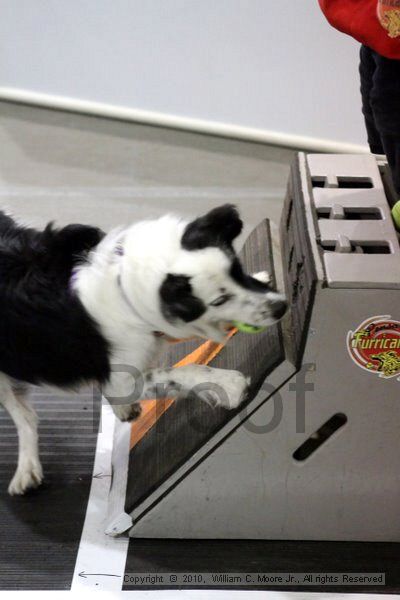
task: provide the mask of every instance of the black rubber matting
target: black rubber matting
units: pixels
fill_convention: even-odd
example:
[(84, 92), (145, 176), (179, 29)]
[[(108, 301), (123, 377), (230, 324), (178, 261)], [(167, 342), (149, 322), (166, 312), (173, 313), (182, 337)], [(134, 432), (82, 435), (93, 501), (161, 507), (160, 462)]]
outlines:
[(31, 590), (40, 589), (64, 590), (70, 587), (90, 490), (99, 418), (100, 396), (91, 392), (62, 394), (34, 388), (31, 400), (39, 415), (40, 452), (45, 478), (44, 484), (39, 488), (23, 496), (10, 497), (6, 489), (16, 467), (17, 453), (17, 437), (15, 427), (7, 413), (0, 406), (0, 590)]
[[(355, 586), (311, 585), (298, 587), (287, 585), (280, 586), (264, 585), (243, 587), (223, 585), (214, 589), (257, 589), (262, 590), (311, 592), (384, 593), (398, 593), (400, 589), (400, 543), (334, 542), (234, 540), (174, 540), (136, 539), (130, 541), (125, 573), (186, 573), (191, 574), (202, 573), (369, 573), (385, 572), (387, 584), (383, 586), (359, 585)], [(169, 589), (155, 585), (155, 586), (124, 586), (124, 590), (155, 589)], [(199, 587), (195, 585), (184, 586), (187, 589)]]

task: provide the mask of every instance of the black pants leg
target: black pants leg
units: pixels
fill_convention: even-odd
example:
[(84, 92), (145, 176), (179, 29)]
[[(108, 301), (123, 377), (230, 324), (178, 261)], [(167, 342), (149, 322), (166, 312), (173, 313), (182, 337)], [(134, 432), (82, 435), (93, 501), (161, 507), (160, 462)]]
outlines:
[(360, 72), (362, 104), (370, 148), (372, 152), (380, 154), (385, 152), (392, 172), (394, 185), (400, 197), (400, 60), (388, 59), (383, 57), (366, 46), (362, 46), (360, 52)]
[(362, 103), (362, 110), (364, 117), (367, 133), (369, 146), (372, 153), (379, 154), (384, 154), (384, 151), (380, 134), (377, 129), (374, 116), (371, 105), (370, 97), (373, 86), (373, 79), (376, 68), (376, 64), (371, 51), (368, 47), (362, 45), (360, 49), (360, 63), (359, 67)]

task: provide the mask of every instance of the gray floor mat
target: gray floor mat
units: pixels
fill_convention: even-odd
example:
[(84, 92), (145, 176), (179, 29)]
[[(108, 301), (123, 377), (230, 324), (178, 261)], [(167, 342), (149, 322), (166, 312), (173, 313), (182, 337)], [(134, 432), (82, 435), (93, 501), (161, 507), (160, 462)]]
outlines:
[(32, 402), (39, 414), (40, 452), (45, 475), (45, 482), (40, 488), (20, 497), (10, 497), (7, 493), (7, 486), (16, 466), (17, 450), (17, 437), (13, 423), (4, 410), (0, 410), (0, 590), (69, 589), (71, 582), (89, 494), (97, 435), (100, 401), (99, 395), (90, 392), (62, 394), (35, 389), (32, 395)]
[[(299, 586), (289, 583), (279, 585), (267, 584), (231, 586), (227, 583), (214, 588), (219, 590), (226, 589), (245, 590), (249, 592), (253, 589), (282, 592), (289, 591), (317, 593), (316, 598), (321, 598), (320, 593), (367, 593), (398, 594), (400, 587), (400, 543), (334, 542), (315, 541), (231, 540), (164, 540), (136, 538), (130, 542), (125, 572), (139, 574), (143, 573), (157, 575), (164, 573), (183, 573), (195, 575), (201, 573), (242, 573), (278, 574), (315, 573), (385, 573), (385, 585), (336, 585), (333, 578), (329, 584), (307, 584)], [(167, 585), (131, 586), (125, 579), (124, 591), (168, 589)], [(196, 588), (199, 585), (189, 583), (185, 589)], [(169, 590), (177, 587), (169, 586)]]

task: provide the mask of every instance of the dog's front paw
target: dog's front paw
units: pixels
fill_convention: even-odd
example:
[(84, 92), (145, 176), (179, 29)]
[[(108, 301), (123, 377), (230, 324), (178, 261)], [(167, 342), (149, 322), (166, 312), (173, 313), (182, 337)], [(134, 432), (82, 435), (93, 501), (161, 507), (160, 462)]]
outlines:
[(250, 383), (250, 379), (245, 377), (241, 372), (233, 370), (217, 369), (210, 369), (209, 378), (209, 383), (204, 384), (203, 388), (198, 395), (211, 405), (222, 406), (228, 409), (233, 409), (238, 407), (245, 398)]
[(31, 458), (27, 458), (19, 465), (9, 485), (8, 490), (10, 495), (23, 495), (27, 490), (38, 487), (42, 483), (43, 475), (42, 467), (38, 459)]
[(134, 403), (130, 405), (112, 405), (113, 410), (118, 419), (123, 422), (131, 422), (138, 419), (141, 415), (142, 409), (141, 405), (138, 403)]
[(250, 378), (244, 376), (241, 372), (233, 370), (225, 370), (226, 378), (225, 389), (228, 401), (228, 404), (224, 405), (229, 409), (233, 409), (239, 406), (245, 398), (247, 394), (250, 383)]
[(271, 275), (266, 271), (262, 271), (254, 273), (253, 272), (252, 276), (255, 280), (256, 279), (261, 282), (266, 284), (271, 283), (272, 279), (271, 280)]

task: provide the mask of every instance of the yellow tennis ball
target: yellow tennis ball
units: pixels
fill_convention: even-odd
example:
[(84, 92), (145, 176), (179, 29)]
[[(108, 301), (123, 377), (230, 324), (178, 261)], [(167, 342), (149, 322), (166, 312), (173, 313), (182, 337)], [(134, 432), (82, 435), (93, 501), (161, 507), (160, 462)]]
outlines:
[(266, 328), (264, 327), (253, 326), (245, 323), (234, 321), (233, 324), (239, 331), (246, 333), (257, 333), (261, 332)]
[(400, 200), (398, 200), (393, 207), (391, 213), (392, 211), (392, 216), (397, 229), (399, 229), (400, 231)]

